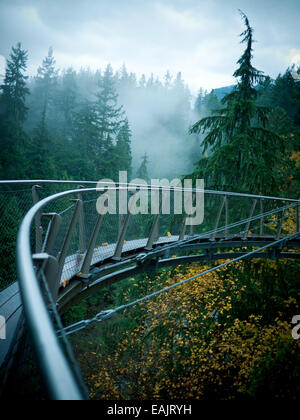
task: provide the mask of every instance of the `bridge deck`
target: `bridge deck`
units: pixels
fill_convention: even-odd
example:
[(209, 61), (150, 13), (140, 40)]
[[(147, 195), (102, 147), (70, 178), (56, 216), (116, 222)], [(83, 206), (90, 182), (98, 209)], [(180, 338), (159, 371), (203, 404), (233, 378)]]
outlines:
[[(84, 258), (84, 254), (76, 254), (67, 257), (65, 263), (61, 278), (61, 285), (75, 276), (80, 272), (81, 266)], [(112, 258), (114, 255), (116, 244), (115, 243), (104, 246), (99, 246), (94, 249), (91, 265), (101, 263)], [(143, 252), (143, 250), (146, 246), (148, 238), (127, 241), (123, 247), (123, 253), (128, 253), (135, 250), (138, 252)], [(222, 248), (226, 245), (224, 235), (216, 235), (215, 238), (217, 242), (212, 241), (210, 235), (202, 236), (200, 240), (202, 242), (203, 248), (208, 248), (220, 246), (223, 239)], [(160, 245), (167, 245), (168, 243), (172, 244), (178, 241), (179, 235), (168, 236), (160, 237), (154, 244), (155, 246)], [(257, 238), (261, 241), (268, 242), (274, 241), (274, 236), (270, 235), (266, 235), (263, 237)], [(245, 246), (247, 246), (247, 242), (253, 238), (251, 235), (246, 238), (235, 238), (238, 240), (242, 240)], [(185, 236), (185, 239), (191, 239), (191, 236)], [(194, 248), (192, 244), (190, 248)]]
[[(77, 274), (80, 270), (81, 265), (83, 256), (77, 255), (72, 255), (68, 257), (67, 256), (62, 275), (61, 282), (69, 280)], [(114, 256), (115, 249), (116, 247), (116, 243), (106, 245), (95, 248), (93, 255), (92, 261), (92, 265), (102, 262), (111, 258)], [(145, 248), (147, 244), (148, 238), (142, 238), (144, 239), (131, 240), (124, 243), (123, 249), (123, 253)], [(177, 236), (165, 237), (160, 237), (158, 241), (154, 243), (157, 245), (177, 242), (178, 238), (178, 234)]]
[(1, 368), (8, 363), (11, 358), (10, 356), (13, 352), (19, 338), (15, 336), (19, 331), (19, 326), (22, 320), (22, 306), (21, 297), (17, 281), (10, 286), (3, 290), (0, 294), (0, 313), (5, 319), (6, 323), (5, 327), (6, 337), (5, 339), (0, 339), (0, 366)]

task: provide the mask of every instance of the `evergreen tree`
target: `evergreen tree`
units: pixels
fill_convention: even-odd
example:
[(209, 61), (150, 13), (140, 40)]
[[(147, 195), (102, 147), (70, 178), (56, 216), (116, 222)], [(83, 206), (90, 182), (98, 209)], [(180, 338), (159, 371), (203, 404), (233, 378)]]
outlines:
[(115, 150), (116, 160), (117, 166), (119, 171), (127, 171), (128, 179), (130, 179), (132, 172), (132, 165), (131, 142), (131, 131), (129, 125), (127, 117), (124, 123), (121, 127), (117, 136), (117, 142)]
[(76, 73), (72, 68), (68, 68), (64, 73), (62, 77), (61, 86), (58, 94), (58, 98), (57, 102), (58, 108), (61, 112), (62, 116), (62, 131), (64, 136), (70, 136), (71, 134), (73, 122), (73, 116), (77, 105), (77, 101), (78, 91), (76, 80)]
[(97, 124), (97, 113), (95, 105), (90, 102), (85, 101), (77, 112), (74, 113), (74, 123), (72, 133), (72, 140), (69, 144), (70, 154), (70, 162), (66, 165), (66, 169), (72, 176), (76, 177), (78, 176), (82, 179), (91, 179), (95, 180), (101, 178), (101, 174), (99, 174), (99, 169), (101, 162), (99, 159), (99, 128)]
[(118, 107), (118, 95), (115, 88), (115, 82), (112, 68), (109, 64), (99, 82), (99, 90), (97, 94), (97, 100), (95, 104), (97, 119), (97, 124), (99, 132), (99, 136), (98, 147), (96, 151), (96, 155), (99, 160), (99, 170), (102, 176), (106, 176), (106, 174), (109, 170), (109, 163), (103, 159), (104, 155), (107, 159), (107, 153), (109, 149), (111, 152), (111, 143), (113, 138), (118, 132), (123, 122), (122, 118), (124, 114), (123, 107)]
[(29, 148), (27, 154), (27, 160), (33, 163), (29, 166), (29, 177), (33, 179), (56, 179), (56, 170), (54, 161), (56, 152), (52, 146), (51, 136), (47, 127), (45, 119), (45, 110), (43, 110), (42, 116), (40, 122), (34, 131), (32, 137)]
[(171, 88), (172, 82), (172, 77), (169, 71), (168, 70), (164, 77), (164, 86), (167, 90)]
[(137, 178), (147, 181), (149, 183), (148, 167), (149, 161), (147, 153), (145, 153), (142, 159), (142, 162), (137, 172)]
[(144, 74), (143, 73), (139, 81), (139, 87), (141, 88), (145, 88), (146, 86), (146, 78)]
[(250, 25), (247, 17), (241, 12), (246, 28), (242, 35), (242, 43), (246, 43), (246, 49), (238, 61), (239, 67), (233, 74), (238, 80), (236, 88), (222, 99), (223, 108), (217, 111), (215, 115), (203, 118), (191, 127), (190, 133), (198, 133), (202, 132), (206, 134), (203, 143), (204, 151), (211, 150), (211, 156), (201, 160), (198, 164), (195, 175), (203, 177), (209, 185), (219, 189), (233, 189), (243, 191), (259, 193), (273, 193), (278, 190), (279, 178), (279, 168), (282, 162), (282, 153), (284, 149), (283, 139), (275, 133), (267, 129), (268, 118), (271, 112), (270, 108), (256, 105), (256, 100), (259, 92), (253, 87), (263, 79), (262, 72), (254, 68), (251, 63), (252, 59), (253, 30)]
[(54, 99), (57, 86), (58, 71), (55, 68), (55, 60), (53, 54), (53, 49), (50, 47), (47, 55), (38, 69), (37, 75), (35, 80), (36, 82), (35, 97), (36, 97), (38, 109), (45, 121), (49, 120), (50, 107), (54, 105)]
[(26, 159), (26, 150), (30, 141), (23, 129), (23, 124), (27, 114), (27, 108), (25, 104), (25, 99), (29, 92), (26, 83), (27, 78), (24, 74), (27, 67), (27, 51), (22, 50), (21, 43), (18, 43), (16, 47), (12, 47), (12, 51), (10, 55), (10, 60), (8, 60), (4, 82), (1, 87), (2, 91), (0, 99), (0, 151), (0, 179), (21, 179), (26, 177), (28, 168), (31, 164)]
[(202, 102), (206, 94), (205, 92), (204, 94), (203, 88), (200, 88), (195, 102), (194, 109), (198, 114), (200, 116), (201, 114)]
[(214, 91), (213, 89), (210, 93), (205, 95), (200, 105), (199, 111), (201, 116), (203, 117), (212, 115), (217, 110), (221, 108), (221, 105), (219, 100), (217, 96)]
[(17, 43), (16, 47), (12, 47), (12, 51), (10, 55), (10, 60), (7, 61), (7, 66), (3, 85), (1, 87), (2, 91), (1, 100), (1, 113), (5, 119), (9, 119), (21, 124), (25, 121), (28, 109), (25, 104), (26, 96), (30, 93), (26, 83), (28, 76), (23, 75), (27, 68), (28, 51), (22, 50), (21, 43)]
[(292, 75), (293, 69), (288, 68), (284, 74), (277, 77), (272, 88), (270, 98), (270, 102), (283, 109), (292, 120), (295, 126), (300, 125), (300, 83)]
[[(118, 179), (118, 162), (119, 164), (116, 154), (116, 147), (113, 140), (111, 135), (109, 134), (105, 137), (103, 151), (101, 161), (103, 168), (100, 169), (104, 170), (103, 174), (103, 177), (114, 180)], [(100, 167), (100, 163), (99, 161), (99, 165)]]
[(174, 133), (174, 135), (178, 134), (181, 139), (185, 138), (187, 130), (190, 111), (190, 93), (183, 80), (180, 71), (176, 77), (172, 85), (172, 88), (170, 92), (171, 98), (171, 102), (173, 107), (172, 112), (173, 115), (169, 116), (168, 117), (170, 121), (169, 128), (170, 132)]

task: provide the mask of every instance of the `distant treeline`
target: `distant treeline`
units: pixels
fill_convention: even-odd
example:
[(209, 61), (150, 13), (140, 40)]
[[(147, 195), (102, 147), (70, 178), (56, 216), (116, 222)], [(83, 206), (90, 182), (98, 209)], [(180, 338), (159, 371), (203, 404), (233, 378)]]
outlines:
[(93, 72), (87, 68), (77, 72), (71, 68), (59, 71), (51, 48), (38, 69), (36, 76), (30, 78), (26, 75), (28, 54), (19, 43), (13, 50), (8, 61), (5, 78), (0, 90), (0, 130), (1, 140), (0, 179), (23, 178), (49, 178), (88, 179), (97, 180), (104, 177), (116, 178), (119, 170), (127, 170), (130, 176), (138, 175), (140, 166), (143, 173), (146, 164), (153, 176), (174, 176), (192, 168), (193, 158), (198, 147), (195, 137), (192, 141), (188, 133), (188, 128), (191, 121), (191, 95), (179, 72), (174, 79), (168, 71), (162, 81), (152, 75), (147, 79), (143, 74), (139, 81), (134, 73), (128, 73), (125, 65), (116, 73), (109, 64), (106, 69)]
[[(127, 170), (131, 177), (142, 174), (147, 177), (176, 177), (193, 171), (193, 165), (203, 157), (202, 135), (188, 135), (188, 128), (198, 119), (211, 115), (212, 111), (222, 108), (218, 91), (209, 93), (200, 88), (195, 104), (191, 105), (191, 94), (180, 73), (173, 77), (168, 71), (162, 81), (152, 74), (148, 79), (143, 74), (138, 80), (135, 73), (128, 73), (125, 65), (115, 72), (109, 64), (105, 70), (82, 69), (77, 72), (70, 67), (61, 71), (57, 70), (52, 47), (39, 67), (36, 76), (30, 78), (26, 75), (28, 54), (19, 43), (12, 51), (7, 64), (5, 78), (0, 91), (0, 175), (0, 179), (25, 178), (47, 178), (88, 179), (97, 180), (104, 177), (116, 178), (119, 170)], [(283, 127), (276, 127), (284, 133), (299, 125), (299, 91), (289, 69), (284, 74), (278, 76), (276, 80), (267, 79), (260, 85), (257, 103), (280, 108), (287, 118), (280, 118)], [(280, 121), (276, 118), (277, 126)]]

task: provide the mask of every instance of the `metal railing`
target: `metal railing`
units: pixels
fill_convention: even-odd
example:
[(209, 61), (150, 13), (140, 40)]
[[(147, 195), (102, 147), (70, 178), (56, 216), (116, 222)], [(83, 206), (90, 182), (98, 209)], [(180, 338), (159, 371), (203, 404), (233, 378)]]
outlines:
[[(299, 236), (299, 201), (283, 198), (259, 196), (217, 191), (203, 191), (183, 189), (171, 187), (167, 189), (172, 193), (190, 191), (194, 194), (198, 192), (204, 193), (204, 221), (201, 225), (188, 227), (186, 223), (187, 214), (175, 215), (162, 214), (161, 207), (158, 215), (130, 215), (98, 215), (96, 208), (96, 201), (99, 194), (95, 188), (84, 188), (61, 192), (41, 199), (37, 195), (33, 198), (36, 203), (25, 216), (20, 227), (17, 244), (17, 255), (18, 275), (26, 319), (31, 333), (41, 368), (49, 390), (50, 396), (55, 399), (80, 399), (84, 398), (77, 372), (71, 369), (69, 362), (70, 358), (62, 347), (56, 331), (65, 339), (57, 312), (76, 295), (96, 284), (105, 282), (116, 267), (119, 269), (134, 264), (142, 270), (141, 262), (167, 256), (173, 251), (199, 247), (224, 246), (230, 247), (229, 241), (237, 239), (245, 245), (253, 238), (265, 241), (261, 250), (278, 246), (282, 247)], [(154, 189), (162, 194), (165, 188), (140, 186), (150, 194)], [(65, 185), (74, 184), (97, 184), (93, 182), (64, 181)], [(117, 191), (128, 189), (128, 185), (121, 184), (111, 188)], [(121, 270), (122, 277), (128, 275), (130, 268)], [(38, 183), (54, 184), (58, 181), (39, 181)], [(37, 185), (35, 181), (22, 181), (26, 184)], [(38, 194), (39, 190), (34, 186), (32, 194)], [(291, 221), (293, 233), (290, 226), (286, 226), (287, 221)], [(248, 256), (254, 256), (256, 252), (249, 252)]]

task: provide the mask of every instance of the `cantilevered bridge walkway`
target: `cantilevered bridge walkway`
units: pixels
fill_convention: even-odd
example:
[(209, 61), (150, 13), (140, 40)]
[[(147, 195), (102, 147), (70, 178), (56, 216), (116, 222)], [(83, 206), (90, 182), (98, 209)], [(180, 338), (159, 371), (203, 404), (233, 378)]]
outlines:
[[(26, 181), (0, 181), (0, 207), (1, 213), (0, 236), (1, 256), (0, 269), (0, 316), (6, 320), (0, 341), (0, 359), (2, 383), (5, 381), (21, 336), (24, 316), (34, 344), (40, 368), (45, 380), (51, 399), (84, 399), (86, 394), (66, 337), (84, 328), (92, 322), (103, 322), (119, 311), (171, 289), (166, 287), (127, 305), (102, 311), (93, 318), (70, 326), (63, 326), (58, 315), (78, 301), (106, 285), (139, 273), (154, 272), (165, 267), (197, 262), (216, 261), (211, 269), (204, 271), (199, 268), (199, 274), (186, 282), (221, 267), (246, 258), (300, 258), (299, 201), (286, 198), (258, 196), (219, 191), (144, 186), (136, 187), (149, 197), (149, 213), (151, 205), (151, 194), (156, 193), (160, 201), (169, 195), (171, 214), (165, 214), (160, 204), (158, 214), (98, 214), (95, 204), (100, 194), (95, 182), (30, 180)], [(189, 193), (192, 198), (202, 193), (204, 216), (203, 224), (195, 226), (187, 226), (188, 214), (174, 214), (173, 207), (175, 195)], [(126, 191), (129, 200), (132, 187), (127, 184), (109, 185), (108, 190), (117, 192)], [(17, 262), (18, 276), (15, 269), (15, 257)], [(180, 287), (181, 283), (170, 287)]]

